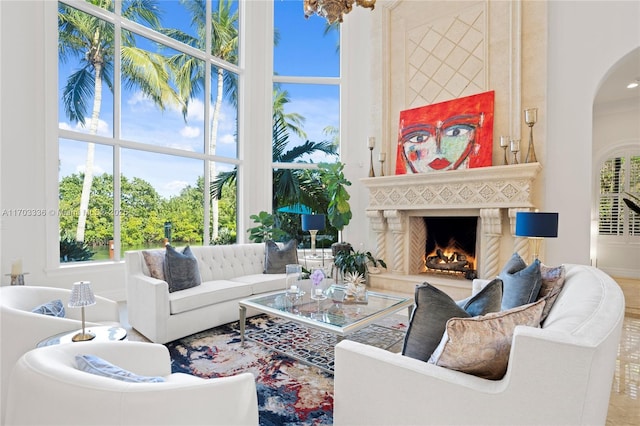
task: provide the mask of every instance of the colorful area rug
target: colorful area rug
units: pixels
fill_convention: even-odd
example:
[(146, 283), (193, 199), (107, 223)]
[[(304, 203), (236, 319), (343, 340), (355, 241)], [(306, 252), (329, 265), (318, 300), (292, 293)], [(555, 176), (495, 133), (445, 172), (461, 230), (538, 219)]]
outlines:
[[(251, 372), (256, 378), (260, 423), (265, 426), (278, 425), (328, 425), (333, 423), (333, 375), (324, 370), (273, 350), (262, 344), (247, 339), (243, 348), (240, 342), (238, 321), (199, 333), (166, 344), (172, 360), (172, 371), (208, 378), (231, 376), (243, 372)], [(319, 331), (306, 329), (306, 333), (298, 327), (287, 327), (288, 321), (261, 315), (247, 320), (247, 335), (257, 339), (263, 331), (290, 328), (295, 335), (311, 338), (310, 344), (314, 345), (317, 341), (313, 335)], [(376, 325), (368, 327), (360, 332), (360, 336), (352, 336), (366, 343), (386, 340), (377, 336), (394, 334), (386, 331), (390, 329), (403, 335), (406, 330), (406, 317), (389, 317)], [(333, 359), (333, 347), (330, 343), (322, 348), (307, 349), (307, 353), (322, 352), (321, 362), (332, 367)], [(401, 339), (388, 349), (399, 352), (402, 343)], [(284, 334), (284, 340), (292, 340)], [(388, 343), (376, 343), (383, 346)]]

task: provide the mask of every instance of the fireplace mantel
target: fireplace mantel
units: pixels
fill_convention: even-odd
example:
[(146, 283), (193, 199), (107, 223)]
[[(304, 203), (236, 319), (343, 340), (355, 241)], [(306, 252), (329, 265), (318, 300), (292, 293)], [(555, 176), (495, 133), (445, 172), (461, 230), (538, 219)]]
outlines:
[[(513, 236), (517, 211), (528, 211), (535, 208), (533, 193), (534, 182), (542, 168), (539, 163), (523, 164), (426, 173), (364, 178), (360, 180), (369, 192), (369, 202), (366, 210), (370, 228), (376, 236), (376, 254), (385, 259), (388, 266), (387, 273), (378, 280), (385, 282), (403, 280), (415, 281), (425, 269), (423, 254), (427, 231), (422, 217), (426, 215), (453, 215), (466, 213), (479, 217), (479, 248), (476, 255), (478, 275), (483, 278), (496, 276), (504, 259), (500, 259), (501, 245), (514, 244), (508, 251), (520, 253), (524, 258), (528, 257), (528, 239)], [(505, 219), (509, 221), (509, 227), (502, 225)]]
[(428, 173), (362, 178), (361, 181), (370, 191), (368, 210), (409, 210), (444, 209), (533, 207), (532, 194), (533, 182), (541, 168), (540, 162), (524, 164), (488, 167)]

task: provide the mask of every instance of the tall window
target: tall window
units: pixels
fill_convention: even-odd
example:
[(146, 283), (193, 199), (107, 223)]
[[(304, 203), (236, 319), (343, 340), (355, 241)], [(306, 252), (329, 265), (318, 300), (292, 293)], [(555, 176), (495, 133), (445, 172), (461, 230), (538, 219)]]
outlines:
[(238, 164), (238, 79), (242, 72), (237, 63), (240, 34), (238, 0), (162, 0), (147, 10), (145, 2), (102, 0), (88, 0), (84, 3), (61, 0), (58, 4), (59, 102), (59, 212), (61, 261), (120, 259), (124, 250), (163, 246), (166, 238), (177, 244), (231, 243), (236, 241), (236, 206), (235, 184), (226, 186), (224, 200), (212, 197), (212, 184), (220, 174), (234, 170)]
[[(273, 92), (273, 178), (274, 190), (273, 211), (279, 215), (280, 224), (288, 233), (309, 246), (309, 235), (300, 230), (300, 212), (324, 213), (328, 202), (323, 194), (317, 190), (317, 164), (323, 162), (335, 162), (339, 159), (340, 137), (340, 24), (329, 25), (326, 20), (318, 17), (302, 19), (303, 11), (301, 2), (287, 1), (275, 1), (274, 6)], [(318, 247), (326, 247), (336, 240), (337, 232), (327, 225), (327, 229), (318, 234)]]
[(600, 173), (599, 223), (599, 234), (604, 235), (624, 237), (629, 236), (640, 236), (640, 214), (634, 212), (633, 206), (640, 206), (640, 156), (628, 153), (607, 159), (601, 168)]

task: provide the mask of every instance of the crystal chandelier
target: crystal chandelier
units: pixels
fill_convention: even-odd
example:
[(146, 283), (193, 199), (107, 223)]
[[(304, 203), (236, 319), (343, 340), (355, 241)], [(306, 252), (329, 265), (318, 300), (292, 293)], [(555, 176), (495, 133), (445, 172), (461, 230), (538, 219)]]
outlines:
[(354, 3), (359, 6), (369, 8), (373, 11), (376, 0), (304, 0), (304, 10), (305, 18), (307, 18), (315, 13), (327, 19), (328, 23), (333, 25), (336, 21), (343, 22), (343, 15), (350, 12)]

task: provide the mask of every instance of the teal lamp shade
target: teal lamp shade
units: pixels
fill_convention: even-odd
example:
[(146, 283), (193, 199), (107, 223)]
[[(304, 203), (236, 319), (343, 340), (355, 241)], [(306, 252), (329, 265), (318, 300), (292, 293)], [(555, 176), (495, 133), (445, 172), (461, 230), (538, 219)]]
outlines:
[(302, 226), (302, 230), (307, 231), (316, 230), (321, 230), (325, 229), (325, 214), (303, 214), (301, 218)]
[(516, 217), (516, 222), (515, 235), (521, 237), (544, 238), (556, 238), (558, 233), (558, 213), (538, 212), (517, 212)]

